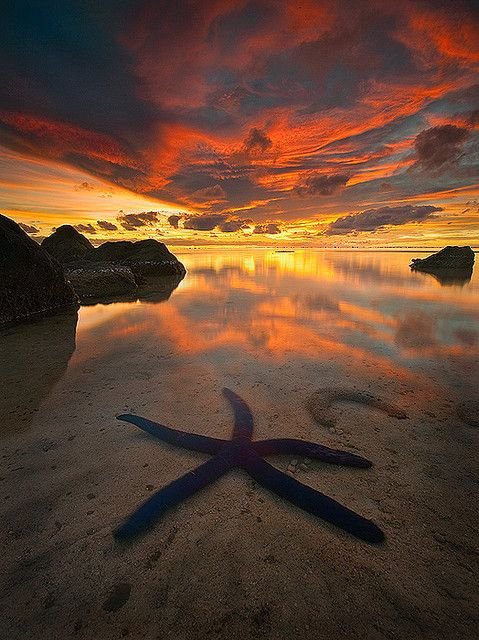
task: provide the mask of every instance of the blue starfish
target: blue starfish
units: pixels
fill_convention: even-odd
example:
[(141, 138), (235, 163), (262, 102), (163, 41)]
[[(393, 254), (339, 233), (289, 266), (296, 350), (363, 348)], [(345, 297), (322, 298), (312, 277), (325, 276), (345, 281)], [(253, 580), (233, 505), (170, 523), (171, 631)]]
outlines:
[(294, 439), (272, 439), (253, 442), (251, 438), (253, 430), (253, 417), (247, 404), (231, 390), (224, 388), (222, 392), (232, 405), (235, 420), (232, 440), (224, 440), (176, 430), (131, 414), (120, 415), (117, 419), (129, 422), (165, 442), (188, 449), (210, 454), (214, 457), (158, 491), (126, 519), (115, 532), (115, 537), (122, 539), (132, 538), (153, 525), (167, 510), (216, 480), (234, 467), (241, 467), (258, 483), (304, 510), (329, 522), (367, 542), (382, 542), (384, 534), (375, 523), (357, 514), (326, 495), (303, 484), (264, 461), (263, 456), (285, 454), (309, 457), (333, 464), (366, 468), (372, 465), (370, 461), (348, 452), (333, 449), (317, 444)]

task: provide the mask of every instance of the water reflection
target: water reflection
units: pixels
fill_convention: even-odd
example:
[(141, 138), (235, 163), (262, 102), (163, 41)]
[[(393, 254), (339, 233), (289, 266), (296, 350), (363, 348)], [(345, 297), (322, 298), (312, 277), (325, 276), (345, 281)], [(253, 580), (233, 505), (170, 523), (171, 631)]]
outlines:
[(2, 417), (1, 436), (14, 430), (18, 431), (27, 427), (44, 398), (48, 396), (52, 389), (66, 371), (70, 359), (75, 349), (75, 343), (77, 320), (77, 313), (73, 312), (43, 319), (2, 332), (0, 338), (1, 365), (0, 370), (0, 413)]
[(134, 293), (111, 297), (95, 299), (96, 298), (82, 300), (83, 306), (89, 306), (99, 304), (110, 304), (120, 302), (135, 302), (139, 300), (144, 300), (154, 302), (163, 302), (169, 299), (171, 295), (183, 278), (183, 275), (173, 275), (169, 276), (148, 277)]
[(285, 254), (263, 249), (225, 250), (215, 249), (178, 253), (188, 270), (186, 279), (166, 282), (135, 301), (82, 307), (78, 315), (77, 346), (74, 356), (76, 318), (59, 316), (16, 329), (0, 338), (2, 352), (1, 385), (10, 391), (2, 396), (2, 411), (11, 427), (19, 415), (23, 425), (66, 369), (84, 375), (86, 370), (107, 380), (110, 389), (117, 389), (143, 377), (153, 378), (174, 396), (177, 383), (195, 389), (200, 378), (204, 384), (254, 385), (287, 378), (299, 388), (314, 388), (322, 384), (350, 384), (364, 391), (389, 384), (388, 397), (393, 402), (396, 394), (419, 390), (423, 393), (474, 395), (479, 366), (479, 284), (476, 274), (466, 285), (442, 287), (435, 279), (408, 270), (412, 254), (385, 252), (325, 252), (305, 250)]
[(428, 272), (423, 272), (426, 277), (429, 276), (435, 279), (443, 286), (463, 286), (471, 280), (473, 273), (473, 266), (469, 268), (461, 269), (441, 269), (431, 270)]
[(278, 366), (282, 362), (312, 362), (319, 366), (333, 363), (337, 377), (353, 375), (359, 385), (374, 378), (431, 382), (456, 385), (459, 378), (477, 371), (478, 349), (479, 294), (477, 282), (473, 278), (466, 286), (441, 288), (440, 283), (409, 271), (410, 254), (398, 252), (323, 252), (307, 250), (288, 253), (253, 250), (201, 251), (181, 254), (189, 272), (167, 304), (158, 306), (141, 302), (134, 305), (114, 305), (110, 314), (100, 307), (82, 309), (80, 328), (86, 356), (91, 338), (91, 348), (112, 354), (120, 340), (132, 349), (142, 349), (147, 342), (153, 349), (167, 345), (170, 353), (208, 364), (220, 380), (232, 362), (238, 361), (240, 367)]

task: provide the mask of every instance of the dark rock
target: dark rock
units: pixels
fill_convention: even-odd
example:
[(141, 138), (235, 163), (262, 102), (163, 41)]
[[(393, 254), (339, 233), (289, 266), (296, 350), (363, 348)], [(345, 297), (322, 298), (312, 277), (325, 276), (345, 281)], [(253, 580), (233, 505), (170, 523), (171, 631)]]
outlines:
[(183, 275), (187, 272), (182, 264), (168, 249), (165, 244), (152, 239), (135, 242), (126, 241), (112, 242), (107, 242), (101, 245), (88, 255), (89, 260), (97, 261), (118, 263), (130, 267), (135, 276)]
[(71, 285), (67, 282), (62, 266), (25, 233), (14, 221), (0, 214), (0, 326), (11, 323), (17, 323), (36, 316), (53, 313), (68, 307), (74, 307), (78, 302)]
[(115, 264), (94, 264), (85, 263), (81, 265), (67, 270), (67, 277), (78, 296), (81, 302), (110, 299), (125, 296), (132, 296), (135, 298), (138, 291), (138, 284), (132, 271), (129, 267)]
[[(128, 241), (106, 242), (96, 248), (81, 234), (69, 225), (64, 225), (43, 241), (42, 246), (65, 265), (68, 279), (82, 302), (105, 301), (127, 296), (131, 299), (136, 299), (144, 294), (150, 298), (166, 299), (184, 276), (186, 271), (183, 265), (168, 249), (163, 243), (151, 239), (134, 242)], [(138, 286), (144, 285), (148, 279), (148, 285), (143, 292), (138, 290)]]
[(413, 259), (410, 266), (413, 271), (418, 271), (428, 273), (435, 277), (442, 285), (457, 284), (464, 284), (469, 281), (472, 275), (475, 255), (471, 247), (467, 246), (462, 247), (456, 246), (446, 246), (444, 249), (423, 259), (417, 258)]
[(85, 259), (88, 253), (95, 250), (90, 241), (70, 225), (62, 225), (51, 235), (44, 239), (41, 246), (51, 255), (63, 264), (78, 260)]

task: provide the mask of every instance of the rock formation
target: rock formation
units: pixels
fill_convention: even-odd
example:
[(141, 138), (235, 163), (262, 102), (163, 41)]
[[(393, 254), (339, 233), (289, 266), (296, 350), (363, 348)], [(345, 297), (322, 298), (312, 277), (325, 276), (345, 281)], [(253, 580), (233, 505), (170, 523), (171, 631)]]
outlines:
[[(149, 295), (157, 284), (162, 296), (166, 290), (171, 293), (186, 272), (184, 266), (168, 249), (163, 243), (151, 239), (134, 242), (128, 241), (106, 242), (96, 248), (83, 236), (70, 225), (63, 225), (42, 242), (42, 247), (63, 263), (67, 277), (82, 302), (107, 301), (123, 296), (134, 299), (142, 296), (142, 285), (147, 285)], [(165, 276), (172, 277), (172, 281), (165, 282)]]
[(88, 253), (94, 250), (94, 248), (90, 241), (80, 233), (72, 225), (62, 225), (53, 233), (48, 237), (44, 239), (41, 246), (51, 255), (63, 264), (84, 259)]
[(77, 304), (77, 298), (72, 287), (67, 281), (62, 267), (50, 254), (45, 251), (12, 220), (0, 214), (0, 326), (21, 321), (44, 314), (50, 314)]
[(410, 265), (411, 270), (428, 273), (434, 276), (442, 285), (455, 284), (463, 284), (471, 279), (473, 268), (475, 255), (470, 246), (447, 246), (440, 251), (422, 259), (418, 258), (413, 259)]
[(130, 267), (135, 276), (183, 275), (187, 272), (182, 264), (168, 249), (165, 244), (152, 239), (135, 242), (126, 241), (112, 242), (107, 242), (101, 245), (88, 255), (88, 259), (92, 261), (111, 262), (124, 265)]
[(84, 265), (75, 267), (67, 270), (67, 276), (81, 302), (108, 300), (120, 297), (129, 296), (136, 300), (138, 289), (138, 283), (131, 269), (127, 266), (95, 263), (93, 264), (85, 263)]
[(32, 239), (13, 221), (0, 215), (0, 325), (22, 321), (32, 316), (50, 313), (78, 302), (89, 303), (125, 298), (135, 300), (144, 297), (150, 299), (166, 299), (186, 273), (184, 266), (163, 244), (155, 240), (107, 242), (96, 248), (80, 233), (70, 225), (63, 225), (39, 245)]

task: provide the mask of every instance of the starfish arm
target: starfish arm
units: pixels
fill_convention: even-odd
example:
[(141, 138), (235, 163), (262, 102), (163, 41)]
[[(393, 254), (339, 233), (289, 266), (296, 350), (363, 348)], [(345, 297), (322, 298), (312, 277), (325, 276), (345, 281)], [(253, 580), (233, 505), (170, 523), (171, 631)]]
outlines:
[(361, 516), (329, 497), (296, 480), (273, 467), (253, 452), (244, 468), (258, 483), (304, 510), (329, 522), (365, 541), (373, 543), (384, 541), (384, 534), (375, 523)]
[(144, 431), (163, 441), (173, 445), (192, 450), (212, 454), (216, 454), (227, 441), (219, 439), (186, 432), (170, 428), (142, 417), (130, 414), (117, 415), (117, 419), (128, 422), (135, 425)]
[(322, 445), (295, 439), (273, 439), (253, 442), (253, 448), (259, 456), (264, 456), (280, 454), (289, 454), (307, 457), (320, 460), (327, 463), (365, 468), (371, 467), (372, 463), (368, 460), (362, 457), (349, 452), (333, 449)]
[(145, 502), (118, 527), (114, 533), (115, 537), (119, 539), (130, 539), (140, 534), (152, 526), (167, 511), (220, 477), (232, 467), (222, 456), (215, 456), (194, 470), (189, 472), (158, 491)]
[(227, 388), (223, 388), (223, 394), (231, 404), (234, 412), (234, 425), (233, 438), (244, 438), (251, 439), (253, 428), (253, 418), (250, 409), (244, 400), (234, 392)]

